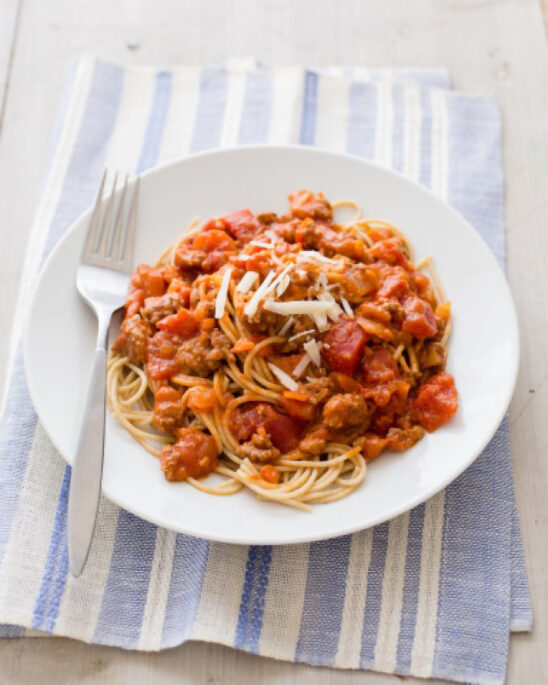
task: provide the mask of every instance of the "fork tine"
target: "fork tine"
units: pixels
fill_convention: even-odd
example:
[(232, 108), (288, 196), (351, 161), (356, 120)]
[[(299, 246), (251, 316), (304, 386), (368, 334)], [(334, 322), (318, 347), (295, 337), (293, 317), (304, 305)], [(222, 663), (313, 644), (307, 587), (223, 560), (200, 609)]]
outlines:
[(106, 256), (117, 260), (121, 259), (120, 252), (120, 246), (123, 222), (125, 201), (127, 191), (129, 175), (127, 173), (126, 175), (115, 218), (113, 229), (110, 233), (106, 252)]
[(104, 188), (107, 175), (107, 169), (105, 168), (96, 198), (95, 204), (88, 228), (84, 245), (84, 253), (90, 255), (95, 251), (94, 248), (97, 241), (98, 229), (100, 222), (100, 218)]
[(113, 209), (115, 198), (116, 189), (118, 177), (118, 172), (116, 172), (114, 178), (111, 191), (103, 217), (101, 224), (100, 234), (97, 237), (96, 247), (95, 252), (99, 254), (100, 258), (106, 256), (106, 247), (109, 234), (111, 230), (110, 227), (111, 221), (110, 219)]
[(130, 274), (133, 266), (133, 255), (135, 240), (137, 220), (137, 214), (140, 186), (140, 177), (138, 176), (135, 182), (135, 186), (131, 200), (124, 239), (122, 244), (122, 248), (120, 252), (120, 260), (124, 269)]

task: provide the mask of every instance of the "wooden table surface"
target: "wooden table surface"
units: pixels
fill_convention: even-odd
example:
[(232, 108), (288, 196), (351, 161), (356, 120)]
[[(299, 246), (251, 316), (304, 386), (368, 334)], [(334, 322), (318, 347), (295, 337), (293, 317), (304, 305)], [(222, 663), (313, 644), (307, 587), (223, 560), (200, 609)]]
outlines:
[[(51, 133), (68, 60), (85, 52), (131, 64), (201, 63), (253, 55), (268, 63), (353, 64), (368, 66), (444, 66), (450, 69), (456, 87), (470, 92), (495, 93), (502, 103), (505, 123), (505, 157), (509, 277), (518, 310), (522, 347), (521, 371), (511, 409), (511, 434), (517, 493), (535, 612), (534, 633), (512, 636), (508, 683), (538, 685), (548, 682), (546, 647), (548, 643), (548, 508), (548, 460), (544, 454), (548, 440), (548, 356), (543, 349), (548, 329), (544, 296), (548, 294), (548, 273), (544, 259), (548, 252), (548, 133), (548, 60), (543, 19), (548, 13), (544, 0), (259, 0), (0, 0), (0, 300), (0, 368), (4, 368), (9, 331), (28, 232), (44, 175)], [(158, 654), (127, 653), (117, 649), (85, 645), (68, 639), (30, 638), (0, 642), (0, 684), (38, 683), (42, 685), (99, 684), (267, 683), (399, 684), (400, 678), (369, 673), (343, 672), (278, 662), (210, 644), (193, 643)]]

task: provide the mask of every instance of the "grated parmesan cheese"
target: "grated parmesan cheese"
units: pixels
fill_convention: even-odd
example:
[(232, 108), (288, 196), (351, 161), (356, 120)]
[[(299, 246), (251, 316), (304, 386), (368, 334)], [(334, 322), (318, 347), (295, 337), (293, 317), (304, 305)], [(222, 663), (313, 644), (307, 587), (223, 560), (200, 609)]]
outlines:
[(270, 286), (275, 277), (275, 273), (271, 270), (267, 275), (264, 280), (244, 308), (244, 314), (249, 317), (253, 317), (257, 310), (260, 300), (266, 296), (270, 291)]
[(277, 285), (276, 293), (277, 297), (281, 297), (290, 284), (291, 282), (290, 278), (286, 273)]
[(334, 260), (327, 257), (315, 250), (301, 250), (297, 255), (297, 262), (321, 262), (329, 264), (335, 263)]
[(305, 342), (303, 346), (307, 353), (310, 357), (313, 362), (316, 366), (320, 366), (321, 364), (320, 349), (321, 351), (322, 344), (317, 342), (316, 340), (312, 339), (312, 340)]
[(311, 360), (310, 356), (306, 353), (305, 353), (294, 369), (293, 372), (294, 377), (298, 378), (302, 375), (309, 364)]
[(215, 318), (220, 319), (224, 315), (225, 311), (227, 297), (230, 280), (232, 272), (232, 267), (228, 266), (223, 276), (219, 290), (217, 294), (215, 306)]
[(264, 308), (275, 313), (283, 315), (309, 315), (313, 317), (316, 315), (322, 315), (327, 322), (326, 312), (333, 304), (329, 302), (302, 300), (295, 300), (293, 301), (281, 302), (269, 301), (265, 303)]
[(342, 312), (341, 308), (333, 297), (329, 292), (324, 292), (318, 295), (318, 299), (322, 301), (331, 303), (331, 307), (327, 310), (327, 314), (332, 321), (337, 321), (339, 317)]
[(270, 243), (258, 240), (253, 240), (248, 244), (251, 245), (256, 246), (268, 249), (272, 249), (274, 246)]
[[(326, 310), (322, 310), (324, 311), (319, 311), (311, 315), (314, 321), (316, 326), (320, 332), (324, 332), (330, 328), (327, 318)], [(327, 303), (320, 303), (323, 304), (329, 304)]]
[(310, 329), (296, 334), (289, 338), (287, 342), (290, 342), (301, 337), (311, 334), (312, 334), (316, 333), (314, 329)]
[(341, 296), (341, 303), (343, 308), (347, 315), (351, 317), (352, 318), (354, 318), (354, 312), (351, 306), (347, 300), (344, 296)]
[(259, 277), (258, 273), (254, 271), (249, 271), (244, 274), (237, 287), (236, 290), (245, 294), (249, 291)]
[(295, 321), (294, 317), (292, 316), (290, 317), (289, 317), (280, 330), (277, 335), (280, 336), (284, 336), (289, 330)]
[(292, 391), (296, 391), (299, 387), (297, 383), (286, 373), (281, 369), (272, 363), (268, 363), (268, 366), (271, 371), (286, 388)]

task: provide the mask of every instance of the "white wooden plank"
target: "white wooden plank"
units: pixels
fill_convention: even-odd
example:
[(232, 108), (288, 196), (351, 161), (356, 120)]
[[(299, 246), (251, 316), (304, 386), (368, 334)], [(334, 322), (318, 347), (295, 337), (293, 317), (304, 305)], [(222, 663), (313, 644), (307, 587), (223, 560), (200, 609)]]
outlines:
[[(480, 3), (470, 0), (442, 4), (436, 0), (348, 1), (337, 10), (330, 0), (241, 0), (237, 3), (199, 3), (188, 0), (137, 0), (115, 4), (107, 0), (51, 0), (25, 0), (13, 62), (3, 133), (0, 139), (0, 317), (4, 325), (0, 340), (0, 369), (6, 356), (6, 324), (11, 320), (25, 240), (43, 175), (52, 125), (68, 60), (86, 51), (129, 63), (199, 63), (253, 54), (266, 62), (329, 64), (356, 63), (365, 66), (448, 66), (458, 87), (477, 92), (496, 92), (504, 107), (509, 259), (509, 274), (519, 312), (522, 335), (522, 365), (512, 409), (512, 440), (518, 497), (537, 620), (534, 634), (512, 637), (508, 683), (547, 681), (544, 646), (548, 641), (548, 554), (545, 542), (548, 525), (546, 506), (548, 463), (543, 456), (547, 442), (548, 361), (543, 348), (548, 332), (545, 298), (548, 286), (543, 258), (548, 252), (546, 189), (548, 185), (546, 115), (548, 108), (548, 62), (539, 0), (522, 0), (518, 3)], [(156, 655), (128, 653), (62, 639), (33, 639), (0, 642), (0, 677), (8, 682), (69, 683), (83, 681), (96, 685), (119, 683), (263, 682), (276, 683), (400, 683), (399, 678), (367, 673), (337, 672), (253, 657), (219, 646), (196, 643)], [(0, 9), (0, 93), (5, 80), (6, 48), (18, 0), (4, 0)]]

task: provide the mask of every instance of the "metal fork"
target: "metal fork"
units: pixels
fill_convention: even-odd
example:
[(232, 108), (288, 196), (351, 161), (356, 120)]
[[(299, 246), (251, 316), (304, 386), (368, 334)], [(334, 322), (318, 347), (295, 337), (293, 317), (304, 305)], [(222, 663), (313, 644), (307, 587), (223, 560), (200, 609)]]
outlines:
[(98, 323), (97, 343), (73, 462), (68, 507), (68, 537), (69, 567), (74, 576), (80, 576), (86, 562), (94, 529), (101, 486), (104, 452), (106, 367), (108, 332), (112, 314), (124, 304), (133, 264), (133, 254), (139, 192), (139, 177), (136, 181), (128, 202), (129, 188), (127, 175), (117, 204), (116, 195), (118, 173), (114, 177), (108, 198), (103, 198), (107, 174), (105, 169), (87, 233), (76, 281), (78, 291), (97, 317)]

